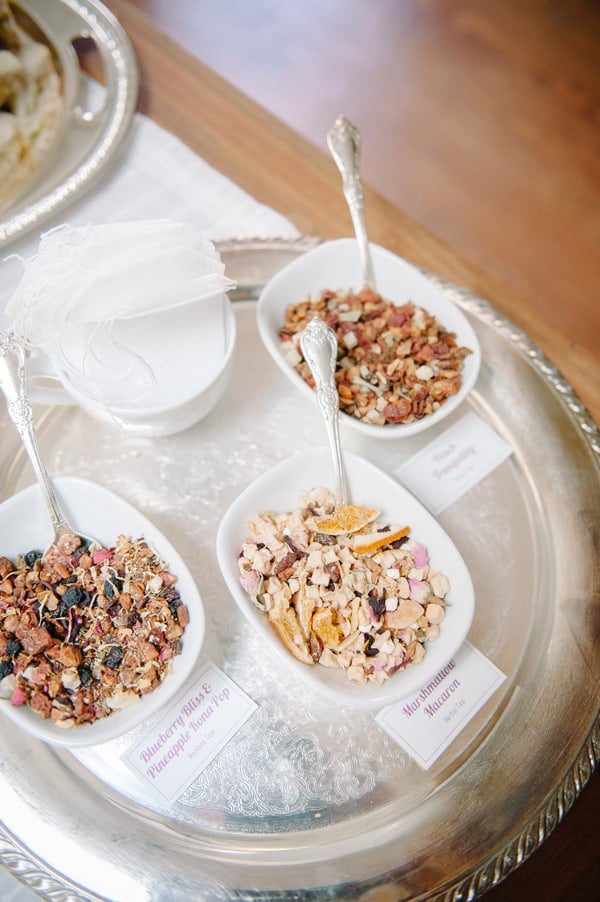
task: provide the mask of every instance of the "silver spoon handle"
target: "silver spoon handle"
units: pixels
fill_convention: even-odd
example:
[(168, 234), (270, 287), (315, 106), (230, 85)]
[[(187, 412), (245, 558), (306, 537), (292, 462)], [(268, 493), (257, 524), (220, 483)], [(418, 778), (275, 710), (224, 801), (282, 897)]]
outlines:
[(300, 342), (304, 357), (310, 368), (315, 380), (317, 401), (324, 419), (333, 461), (336, 496), (339, 504), (346, 504), (348, 499), (347, 485), (344, 471), (339, 432), (339, 396), (335, 380), (335, 368), (337, 356), (337, 339), (334, 331), (316, 316), (303, 331)]
[(339, 116), (327, 135), (327, 142), (331, 153), (342, 175), (343, 190), (349, 208), (358, 245), (365, 285), (375, 288), (375, 280), (366, 227), (364, 212), (363, 188), (359, 171), (361, 154), (361, 136), (359, 130), (343, 116)]
[(44, 498), (56, 536), (64, 532), (72, 531), (62, 511), (53, 487), (40, 455), (37, 438), (34, 430), (32, 408), (25, 391), (24, 353), (21, 346), (11, 334), (0, 330), (0, 386), (6, 398), (8, 414), (16, 427), (43, 492)]

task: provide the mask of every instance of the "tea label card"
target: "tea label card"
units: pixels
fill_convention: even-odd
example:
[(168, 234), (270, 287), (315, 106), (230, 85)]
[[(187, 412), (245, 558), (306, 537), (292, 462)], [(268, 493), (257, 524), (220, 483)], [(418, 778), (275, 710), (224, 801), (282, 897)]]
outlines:
[(452, 660), (415, 694), (382, 710), (376, 717), (376, 721), (413, 757), (422, 768), (428, 769), (450, 744), (505, 680), (505, 675), (487, 658), (466, 641)]
[(512, 448), (498, 433), (476, 414), (469, 412), (394, 471), (401, 482), (426, 505), (435, 517), (492, 471), (511, 455)]
[(212, 760), (255, 711), (258, 706), (215, 665), (209, 661), (202, 669), (195, 683), (187, 689), (123, 756), (125, 763), (166, 801), (173, 803)]

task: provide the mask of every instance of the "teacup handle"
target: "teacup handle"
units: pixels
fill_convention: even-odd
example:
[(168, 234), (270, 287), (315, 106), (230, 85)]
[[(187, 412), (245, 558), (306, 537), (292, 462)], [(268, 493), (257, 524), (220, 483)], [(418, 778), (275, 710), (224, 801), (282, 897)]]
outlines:
[[(73, 405), (77, 403), (76, 399), (65, 389), (50, 359), (44, 356), (31, 356), (26, 359), (25, 366), (25, 374), (29, 398), (32, 402), (48, 405)], [(49, 382), (54, 385), (45, 384)]]

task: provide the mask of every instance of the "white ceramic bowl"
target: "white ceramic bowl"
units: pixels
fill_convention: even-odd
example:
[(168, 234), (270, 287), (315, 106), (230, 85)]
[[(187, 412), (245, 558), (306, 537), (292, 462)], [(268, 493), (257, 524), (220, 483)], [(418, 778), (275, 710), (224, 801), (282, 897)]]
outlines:
[(297, 507), (300, 495), (311, 489), (331, 483), (331, 461), (328, 449), (319, 448), (296, 454), (280, 463), (257, 479), (241, 494), (224, 515), (217, 534), (217, 555), (222, 574), (235, 601), (246, 618), (260, 634), (265, 643), (277, 651), (298, 676), (317, 690), (340, 703), (366, 708), (380, 708), (411, 695), (430, 680), (453, 656), (467, 637), (474, 614), (474, 592), (469, 572), (455, 545), (428, 511), (398, 483), (382, 471), (357, 455), (345, 453), (344, 460), (353, 502), (378, 507), (389, 522), (411, 525), (411, 537), (427, 546), (432, 567), (445, 573), (450, 583), (446, 613), (440, 627), (440, 638), (427, 644), (424, 661), (397, 673), (381, 686), (352, 683), (341, 670), (318, 665), (304, 665), (289, 653), (263, 613), (257, 609), (240, 585), (238, 563), (239, 550), (248, 533), (246, 527), (248, 519), (260, 511), (271, 510), (278, 512), (291, 511)]
[[(182, 638), (182, 652), (173, 658), (173, 669), (157, 689), (130, 707), (113, 713), (103, 720), (66, 729), (57, 726), (49, 719), (44, 719), (26, 706), (13, 707), (8, 699), (0, 699), (0, 713), (19, 727), (47, 742), (70, 747), (83, 747), (105, 742), (125, 733), (163, 707), (182, 687), (194, 667), (204, 638), (205, 626), (204, 608), (196, 585), (183, 560), (168, 541), (147, 518), (120, 497), (89, 481), (72, 478), (60, 478), (53, 480), (72, 526), (106, 544), (113, 544), (119, 534), (145, 539), (156, 551), (178, 578), (176, 587), (189, 612), (189, 621)], [(48, 516), (38, 485), (33, 485), (0, 504), (0, 555), (13, 559), (18, 554), (35, 549), (44, 550), (53, 538)], [(1, 729), (5, 730), (9, 727), (5, 722)]]
[[(410, 301), (432, 313), (449, 332), (456, 333), (458, 343), (471, 349), (472, 353), (464, 361), (461, 391), (446, 400), (435, 412), (419, 420), (406, 424), (373, 425), (341, 412), (339, 421), (363, 434), (374, 438), (397, 439), (420, 432), (438, 423), (460, 405), (475, 384), (481, 363), (480, 347), (474, 331), (464, 314), (428, 279), (413, 266), (385, 249), (372, 244), (371, 248), (377, 289), (384, 298), (400, 306)], [(295, 260), (278, 272), (266, 285), (260, 295), (257, 308), (257, 324), (262, 340), (273, 358), (293, 384), (306, 396), (316, 401), (313, 391), (285, 358), (282, 352), (278, 331), (284, 324), (286, 307), (324, 289), (361, 289), (362, 281), (357, 244), (354, 239), (340, 239), (321, 244)]]

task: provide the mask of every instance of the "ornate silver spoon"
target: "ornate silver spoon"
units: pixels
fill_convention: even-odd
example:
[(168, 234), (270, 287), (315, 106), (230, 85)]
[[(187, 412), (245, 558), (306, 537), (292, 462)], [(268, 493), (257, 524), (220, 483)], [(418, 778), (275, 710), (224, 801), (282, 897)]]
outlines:
[(361, 154), (361, 136), (359, 130), (343, 116), (339, 116), (327, 136), (327, 142), (331, 153), (341, 173), (344, 193), (350, 212), (359, 250), (364, 284), (375, 289), (375, 280), (365, 221), (363, 188), (359, 170)]
[(336, 501), (335, 511), (328, 519), (320, 520), (317, 524), (319, 531), (333, 535), (354, 532), (376, 519), (380, 512), (375, 509), (349, 504), (348, 489), (344, 470), (339, 427), (339, 396), (335, 380), (335, 368), (337, 356), (337, 339), (334, 331), (318, 317), (314, 317), (302, 333), (300, 340), (302, 352), (315, 380), (317, 401), (324, 420), (332, 456)]
[(33, 423), (32, 409), (26, 393), (23, 349), (13, 335), (0, 330), (0, 386), (6, 398), (8, 414), (16, 427), (33, 468), (47, 507), (54, 533), (54, 537), (49, 549), (58, 543), (61, 538), (74, 535), (86, 540), (91, 540), (73, 528), (69, 523), (62, 509), (42, 459)]

